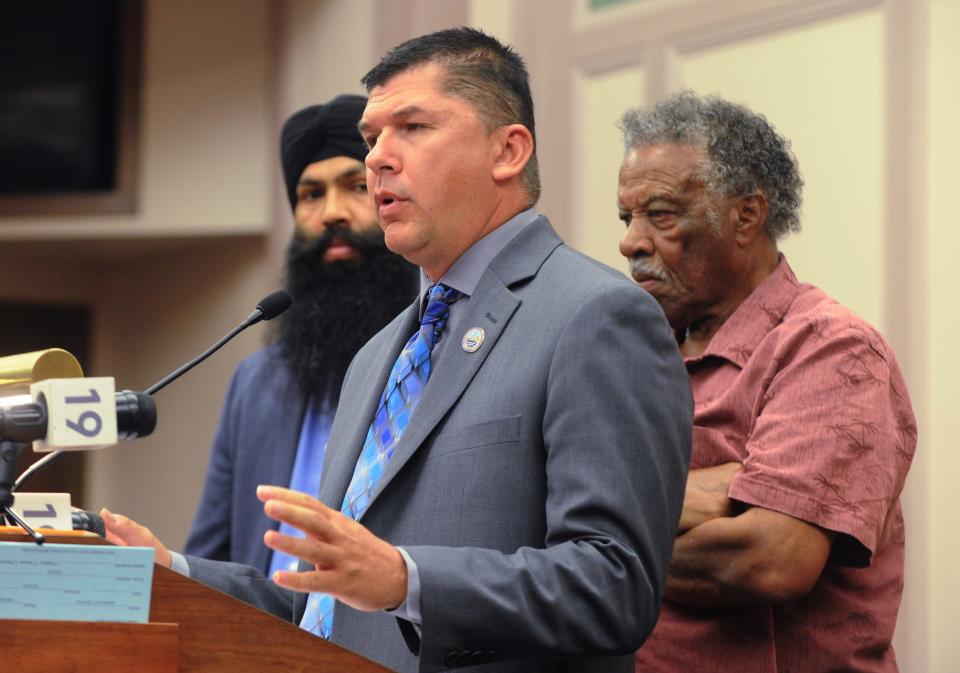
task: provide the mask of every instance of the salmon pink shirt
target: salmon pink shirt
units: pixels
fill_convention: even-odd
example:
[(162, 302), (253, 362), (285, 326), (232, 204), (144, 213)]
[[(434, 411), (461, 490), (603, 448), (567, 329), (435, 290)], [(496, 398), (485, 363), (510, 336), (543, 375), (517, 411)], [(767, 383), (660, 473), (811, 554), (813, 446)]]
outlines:
[(657, 627), (637, 655), (636, 671), (771, 673), (826, 673), (830, 671), (898, 671), (891, 642), (903, 585), (904, 527), (899, 498), (916, 444), (917, 430), (907, 391), (892, 350), (875, 329), (815, 287), (799, 283), (782, 255), (777, 268), (721, 326), (702, 355), (685, 359), (696, 403), (691, 470), (737, 460), (744, 465), (731, 484), (729, 496), (738, 502), (783, 513), (837, 533), (825, 570), (808, 596), (782, 604), (723, 609), (687, 608), (665, 601)]

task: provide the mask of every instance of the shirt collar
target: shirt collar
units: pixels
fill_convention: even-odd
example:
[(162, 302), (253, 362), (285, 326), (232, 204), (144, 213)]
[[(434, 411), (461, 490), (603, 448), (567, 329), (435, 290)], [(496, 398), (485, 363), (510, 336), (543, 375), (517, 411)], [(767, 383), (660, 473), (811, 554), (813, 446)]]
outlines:
[(686, 360), (689, 364), (711, 356), (727, 359), (741, 367), (745, 366), (758, 345), (783, 318), (798, 293), (799, 284), (784, 255), (780, 253), (777, 267), (747, 298), (722, 325), (714, 335), (703, 354)]
[[(469, 297), (473, 294), (480, 279), (492, 260), (525, 228), (540, 216), (536, 210), (530, 208), (519, 213), (499, 226), (475, 243), (460, 256), (439, 281)], [(421, 268), (420, 277), (420, 288), (421, 304), (426, 291), (433, 284)]]

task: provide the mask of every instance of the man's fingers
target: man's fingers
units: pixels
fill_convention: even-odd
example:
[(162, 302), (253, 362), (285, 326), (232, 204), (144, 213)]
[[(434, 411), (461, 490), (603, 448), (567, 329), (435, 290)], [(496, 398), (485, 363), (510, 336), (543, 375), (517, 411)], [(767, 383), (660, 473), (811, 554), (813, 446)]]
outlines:
[(328, 573), (315, 571), (307, 572), (275, 571), (271, 578), (278, 586), (302, 593), (321, 592), (335, 595), (333, 591), (334, 587), (333, 577)]
[(133, 546), (152, 547), (156, 550), (155, 562), (166, 567), (171, 567), (170, 552), (156, 536), (147, 528), (127, 517), (110, 512), (105, 508), (101, 508), (100, 515), (104, 520), (106, 531), (106, 539), (112, 543), (121, 546)]
[(329, 569), (337, 556), (335, 548), (321, 541), (297, 537), (270, 530), (265, 533), (263, 537), (264, 544), (271, 549), (294, 556), (322, 569)]
[(264, 510), (267, 516), (275, 520), (284, 522), (300, 530), (309, 535), (323, 539), (330, 540), (335, 535), (334, 524), (332, 515), (336, 513), (328, 509), (324, 512), (287, 501), (272, 499), (265, 501)]
[(322, 513), (333, 511), (318, 500), (304, 493), (297, 491), (277, 486), (267, 485), (258, 485), (256, 492), (257, 496), (261, 501), (265, 503), (270, 500), (276, 500), (285, 502)]
[(141, 546), (141, 540), (142, 536), (138, 524), (124, 516), (115, 514), (103, 507), (99, 513), (104, 520), (108, 540), (121, 546)]
[(129, 546), (125, 540), (118, 534), (119, 523), (116, 516), (105, 508), (101, 508), (100, 515), (105, 523), (105, 538), (114, 545), (121, 546)]

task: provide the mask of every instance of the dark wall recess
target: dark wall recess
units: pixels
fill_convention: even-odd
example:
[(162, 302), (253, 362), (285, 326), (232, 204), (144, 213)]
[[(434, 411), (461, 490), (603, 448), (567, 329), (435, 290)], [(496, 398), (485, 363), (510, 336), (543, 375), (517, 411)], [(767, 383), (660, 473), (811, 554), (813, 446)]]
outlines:
[(0, 3), (0, 215), (134, 212), (134, 167), (142, 29), (142, 3), (138, 0), (47, 0), (35, 3), (17, 2)]

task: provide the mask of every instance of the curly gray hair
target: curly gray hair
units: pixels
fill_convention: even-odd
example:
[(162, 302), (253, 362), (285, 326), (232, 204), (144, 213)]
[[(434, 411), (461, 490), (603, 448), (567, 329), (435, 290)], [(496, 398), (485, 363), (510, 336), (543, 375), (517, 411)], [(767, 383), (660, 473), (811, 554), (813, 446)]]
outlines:
[(690, 90), (681, 90), (656, 104), (652, 109), (631, 109), (624, 114), (620, 122), (626, 153), (636, 147), (665, 143), (692, 145), (704, 148), (711, 159), (701, 175), (709, 191), (726, 196), (737, 196), (753, 193), (759, 188), (764, 192), (768, 204), (767, 233), (774, 240), (800, 230), (800, 211), (803, 184), (796, 158), (790, 149), (790, 143), (776, 132), (765, 117), (739, 105), (715, 96), (702, 97)]

